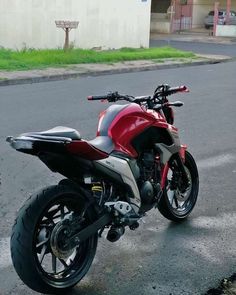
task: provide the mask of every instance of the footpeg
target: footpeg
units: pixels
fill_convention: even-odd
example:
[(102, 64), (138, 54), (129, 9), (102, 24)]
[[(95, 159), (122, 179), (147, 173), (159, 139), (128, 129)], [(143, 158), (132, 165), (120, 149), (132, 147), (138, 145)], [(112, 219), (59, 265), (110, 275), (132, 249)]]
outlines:
[(137, 221), (135, 222), (129, 226), (130, 230), (134, 230), (138, 228), (139, 227), (139, 223)]
[(117, 211), (122, 215), (125, 215), (132, 211), (132, 208), (130, 204), (126, 202), (120, 201), (116, 201), (118, 202), (106, 202), (105, 205), (106, 206), (110, 208), (114, 208)]

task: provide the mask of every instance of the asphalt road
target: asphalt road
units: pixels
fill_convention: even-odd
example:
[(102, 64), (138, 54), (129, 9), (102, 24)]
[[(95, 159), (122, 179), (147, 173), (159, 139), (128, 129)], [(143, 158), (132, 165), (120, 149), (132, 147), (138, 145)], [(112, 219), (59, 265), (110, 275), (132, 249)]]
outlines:
[(222, 64), (106, 76), (70, 80), (55, 82), (5, 87), (0, 88), (0, 174), (1, 178), (0, 193), (1, 206), (0, 211), (0, 294), (36, 294), (25, 286), (18, 278), (11, 264), (9, 253), (9, 239), (11, 227), (17, 210), (31, 193), (40, 188), (57, 182), (60, 176), (53, 174), (37, 159), (12, 150), (5, 141), (7, 135), (17, 135), (23, 132), (44, 130), (59, 125), (69, 126), (78, 129), (84, 138), (91, 138), (95, 136), (98, 112), (107, 106), (98, 102), (89, 102), (84, 98), (88, 95), (102, 94), (113, 89), (123, 93), (138, 95), (151, 94), (158, 83), (168, 83), (173, 86), (186, 84), (191, 89), (191, 93), (176, 96), (176, 100), (182, 100), (186, 103), (183, 108), (176, 110), (176, 125), (180, 130), (182, 142), (188, 144), (190, 150), (197, 160), (200, 176), (200, 189), (198, 202), (189, 219), (181, 224), (175, 224), (165, 219), (155, 210), (151, 211), (139, 229), (134, 232), (129, 231), (116, 243), (112, 244), (104, 239), (100, 239), (97, 255), (91, 269), (86, 277), (70, 294), (96, 295), (107, 294), (113, 295), (136, 294), (182, 295), (203, 294), (211, 287), (217, 286), (219, 281), (235, 272), (236, 258), (236, 232), (235, 228), (236, 216), (235, 190), (236, 186), (236, 88), (235, 84), (236, 70), (236, 62)]
[(231, 44), (219, 44), (209, 43), (193, 42), (175, 41), (167, 38), (164, 40), (150, 40), (150, 47), (169, 46), (171, 46), (178, 49), (190, 51), (201, 54), (207, 54), (224, 55), (232, 57), (236, 57), (236, 44), (235, 42)]

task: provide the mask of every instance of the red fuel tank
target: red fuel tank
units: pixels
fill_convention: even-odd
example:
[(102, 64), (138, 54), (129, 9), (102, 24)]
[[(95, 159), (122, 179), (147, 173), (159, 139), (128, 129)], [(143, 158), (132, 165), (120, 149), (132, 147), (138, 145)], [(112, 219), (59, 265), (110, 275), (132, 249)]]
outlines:
[(138, 136), (142, 137), (142, 134), (146, 133), (145, 131), (151, 128), (168, 128), (168, 125), (163, 117), (158, 113), (154, 111), (148, 111), (143, 107), (134, 103), (126, 105), (114, 105), (110, 106), (107, 110), (101, 113), (100, 116), (97, 133), (98, 136), (109, 136), (113, 141), (115, 146), (115, 150), (128, 154), (133, 157), (138, 157), (138, 152), (134, 145), (134, 141)]

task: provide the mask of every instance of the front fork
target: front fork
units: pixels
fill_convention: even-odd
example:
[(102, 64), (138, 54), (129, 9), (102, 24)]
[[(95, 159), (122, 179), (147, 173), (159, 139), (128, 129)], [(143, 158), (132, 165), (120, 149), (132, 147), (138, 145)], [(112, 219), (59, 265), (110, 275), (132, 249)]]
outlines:
[(163, 167), (161, 173), (161, 186), (162, 190), (163, 190), (166, 184), (167, 176), (170, 166), (170, 164), (172, 161), (176, 161), (178, 167), (181, 173), (183, 184), (184, 188), (186, 189), (188, 186), (189, 182), (188, 177), (186, 171), (184, 167), (185, 157), (185, 153), (187, 149), (187, 146), (185, 145), (181, 145), (179, 152), (172, 156), (171, 161), (168, 161)]

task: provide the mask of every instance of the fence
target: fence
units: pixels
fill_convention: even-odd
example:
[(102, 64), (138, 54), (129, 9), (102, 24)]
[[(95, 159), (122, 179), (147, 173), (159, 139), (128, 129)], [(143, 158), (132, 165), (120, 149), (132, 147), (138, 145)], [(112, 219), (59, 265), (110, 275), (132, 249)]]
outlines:
[(193, 4), (192, 1), (174, 0), (172, 2), (172, 8), (171, 27), (171, 31), (174, 32), (179, 31), (192, 29), (193, 8)]

